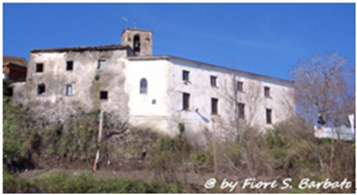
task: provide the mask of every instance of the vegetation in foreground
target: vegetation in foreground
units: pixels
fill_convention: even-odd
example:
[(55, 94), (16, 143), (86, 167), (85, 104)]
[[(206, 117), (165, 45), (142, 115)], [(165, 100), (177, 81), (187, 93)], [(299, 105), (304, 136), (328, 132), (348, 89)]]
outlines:
[[(128, 158), (136, 158), (142, 155), (142, 145), (151, 146), (146, 149), (148, 164), (145, 169), (155, 175), (155, 181), (145, 181), (129, 179), (107, 179), (97, 180), (90, 174), (81, 173), (70, 175), (62, 173), (45, 174), (35, 179), (24, 179), (12, 171), (4, 170), (3, 177), (3, 192), (8, 193), (28, 193), (32, 192), (43, 193), (107, 193), (111, 192), (118, 193), (171, 192), (175, 193), (184, 192), (230, 192), (229, 189), (222, 189), (217, 185), (211, 189), (204, 188), (205, 180), (198, 181), (199, 186), (188, 182), (187, 177), (181, 178), (178, 174), (188, 172), (198, 175), (202, 178), (207, 175), (213, 175), (218, 184), (226, 178), (240, 182), (233, 191), (237, 193), (241, 192), (250, 193), (264, 192), (277, 193), (309, 193), (354, 192), (355, 186), (355, 143), (336, 140), (314, 138), (312, 126), (307, 125), (302, 119), (292, 119), (277, 125), (265, 134), (261, 134), (253, 128), (247, 129), (242, 135), (241, 141), (227, 141), (209, 145), (204, 149), (195, 148), (182, 136), (172, 139), (167, 137), (149, 136), (145, 134), (129, 138), (134, 148), (124, 147), (126, 150), (116, 151), (109, 139), (101, 144), (95, 143), (99, 121), (91, 119), (97, 118), (98, 113), (91, 113), (76, 117), (65, 127), (58, 124), (50, 127), (42, 128), (34, 123), (28, 113), (21, 108), (10, 105), (10, 97), (4, 96), (3, 147), (3, 161), (5, 166), (12, 170), (18, 171), (22, 168), (37, 168), (32, 156), (36, 154), (39, 158), (48, 157), (58, 157), (67, 159), (69, 163), (79, 161), (92, 164), (97, 149), (101, 150), (105, 156), (114, 157), (122, 155)], [(291, 178), (293, 188), (281, 190), (280, 188), (255, 189), (249, 188), (243, 189), (241, 184), (245, 179), (254, 178), (258, 181), (271, 181), (275, 180), (280, 184), (283, 179)], [(305, 178), (318, 182), (326, 180), (343, 182), (344, 178), (352, 182), (352, 187), (347, 189), (333, 188), (312, 188), (298, 189), (299, 182)], [(119, 127), (107, 125), (103, 130), (113, 132), (120, 132)], [(145, 141), (140, 141), (141, 137)]]
[(41, 175), (39, 178), (33, 179), (24, 179), (19, 177), (18, 174), (10, 173), (8, 171), (4, 171), (3, 190), (6, 193), (179, 193), (180, 186), (177, 184), (168, 184), (157, 181), (148, 181), (146, 182), (138, 180), (129, 179), (95, 179), (92, 175), (79, 172), (72, 175), (68, 175), (62, 172)]

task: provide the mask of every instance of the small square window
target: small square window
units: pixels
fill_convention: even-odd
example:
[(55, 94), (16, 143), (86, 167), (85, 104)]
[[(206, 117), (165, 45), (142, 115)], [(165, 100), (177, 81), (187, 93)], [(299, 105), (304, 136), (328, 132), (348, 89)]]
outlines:
[(270, 109), (266, 109), (266, 123), (268, 124), (272, 124), (272, 110)]
[(67, 61), (67, 63), (66, 70), (69, 71), (73, 70), (73, 61)]
[(242, 92), (243, 92), (243, 82), (239, 81), (237, 83), (237, 91)]
[(184, 70), (183, 73), (183, 80), (185, 81), (189, 81), (189, 71)]
[(38, 95), (45, 93), (46, 89), (45, 84), (41, 84), (37, 86), (37, 94), (40, 94)]
[(36, 66), (36, 72), (43, 72), (43, 63), (37, 63)]
[(74, 95), (73, 94), (73, 86), (71, 85), (67, 85), (66, 88), (66, 96)]
[(98, 69), (102, 69), (105, 68), (106, 62), (105, 60), (98, 60)]
[(13, 96), (13, 87), (9, 87), (7, 88), (8, 94), (9, 96)]
[(102, 100), (104, 100), (108, 99), (108, 92), (106, 91), (100, 91), (100, 99)]
[(211, 86), (213, 87), (217, 87), (217, 77), (215, 76), (211, 76), (210, 78)]
[(270, 97), (270, 88), (268, 87), (264, 87), (264, 93), (265, 97)]
[(211, 110), (212, 114), (213, 114), (217, 115), (218, 113), (218, 99), (214, 98), (211, 98)]
[(190, 94), (186, 93), (183, 93), (183, 110), (189, 110), (190, 106), (189, 104), (190, 98)]

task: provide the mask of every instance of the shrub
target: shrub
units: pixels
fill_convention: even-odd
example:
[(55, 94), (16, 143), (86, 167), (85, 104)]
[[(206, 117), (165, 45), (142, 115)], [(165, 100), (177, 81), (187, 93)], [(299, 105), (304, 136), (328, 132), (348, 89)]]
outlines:
[(72, 175), (68, 175), (64, 173), (55, 172), (42, 174), (41, 176), (36, 179), (29, 180), (21, 178), (16, 174), (10, 173), (4, 171), (3, 190), (4, 193), (178, 193), (180, 188), (179, 184), (169, 184), (153, 181), (144, 182), (140, 180), (126, 179), (104, 179), (98, 180), (94, 178), (92, 174), (80, 172), (76, 172)]
[(156, 143), (155, 154), (151, 158), (150, 162), (150, 166), (151, 170), (154, 170), (156, 178), (164, 181), (170, 183), (174, 183), (178, 182), (177, 175), (178, 167), (182, 166), (188, 160), (191, 151), (191, 147), (189, 143), (186, 139), (182, 139), (182, 137), (171, 138), (166, 136), (157, 139), (157, 145)]
[(38, 132), (33, 130), (32, 132), (31, 130), (29, 137), (28, 135), (27, 144), (28, 149), (37, 150), (39, 149), (41, 144), (41, 140), (42, 138)]
[[(19, 107), (11, 105), (11, 97), (4, 97), (3, 102), (3, 159), (4, 165), (10, 168), (16, 166), (14, 165), (19, 165), (24, 164), (24, 161), (28, 161), (28, 153), (27, 149), (23, 143), (27, 140), (27, 134), (30, 130), (25, 126), (28, 126), (29, 117), (27, 113)], [(13, 168), (17, 169), (18, 167)]]

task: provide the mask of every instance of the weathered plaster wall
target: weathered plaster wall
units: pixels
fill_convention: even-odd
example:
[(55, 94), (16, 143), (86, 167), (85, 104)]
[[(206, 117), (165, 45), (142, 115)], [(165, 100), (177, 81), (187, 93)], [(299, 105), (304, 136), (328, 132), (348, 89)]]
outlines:
[[(71, 115), (81, 112), (88, 112), (99, 109), (105, 110), (107, 112), (115, 112), (118, 119), (127, 120), (128, 109), (127, 105), (128, 97), (124, 90), (125, 76), (124, 72), (125, 66), (124, 58), (126, 57), (126, 50), (112, 50), (108, 51), (95, 51), (73, 52), (53, 52), (31, 53), (29, 62), (27, 78), (28, 106), (34, 115), (49, 122), (63, 121)], [(110, 97), (106, 100), (99, 100), (99, 90), (107, 90)], [(72, 83), (74, 94), (70, 96), (65, 96), (66, 86)], [(42, 83), (46, 85), (46, 92), (42, 94), (37, 94), (37, 86)], [(43, 72), (35, 72), (36, 67), (36, 63), (44, 63)], [(102, 69), (97, 69), (98, 65), (98, 60), (106, 60), (106, 66)], [(67, 71), (66, 67), (67, 61), (73, 61), (73, 71)], [(95, 78), (98, 74), (100, 78), (97, 82)]]
[[(223, 93), (226, 88), (230, 89), (230, 75), (224, 71), (213, 69), (209, 67), (184, 61), (175, 60), (171, 60), (170, 63), (169, 75), (170, 79), (169, 92), (170, 100), (169, 107), (172, 114), (170, 120), (170, 126), (176, 129), (179, 123), (184, 123), (185, 127), (185, 134), (195, 143), (199, 145), (204, 145), (208, 141), (204, 135), (206, 131), (213, 131), (213, 125), (219, 121), (226, 124), (232, 114), (231, 107), (225, 107), (224, 101), (226, 101), (223, 97)], [(190, 110), (183, 110), (183, 93), (190, 93)], [(218, 115), (211, 114), (211, 98), (218, 98)], [(217, 76), (217, 87), (212, 87), (210, 83), (210, 76)], [(189, 82), (183, 81), (183, 70), (189, 71)]]
[[(195, 144), (202, 145), (208, 142), (205, 135), (207, 131), (214, 131), (223, 137), (231, 137), (231, 132), (235, 133), (234, 127), (232, 127), (234, 120), (236, 120), (234, 100), (234, 83), (241, 80), (244, 84), (244, 91), (237, 93), (237, 101), (245, 104), (245, 110), (246, 120), (239, 123), (260, 127), (262, 130), (273, 125), (266, 124), (266, 108), (272, 109), (273, 124), (286, 119), (295, 111), (293, 100), (288, 94), (292, 91), (291, 82), (284, 81), (277, 79), (241, 72), (236, 72), (227, 69), (205, 65), (205, 64), (172, 58), (163, 56), (164, 57), (140, 58), (130, 58), (125, 73), (127, 75), (126, 86), (127, 93), (129, 94), (129, 114), (131, 124), (146, 127), (154, 127), (158, 130), (172, 136), (179, 134), (178, 123), (185, 123), (185, 135), (189, 137)], [(140, 94), (140, 80), (145, 77), (148, 82), (148, 94)], [(183, 93), (190, 93), (190, 110), (183, 110)], [(218, 98), (218, 115), (211, 114), (211, 98)], [(189, 82), (183, 81), (182, 76), (183, 70), (189, 71), (190, 77)], [(212, 87), (210, 81), (210, 75), (217, 77), (217, 87)], [(264, 97), (264, 86), (270, 87), (271, 98)]]
[[(14, 90), (15, 95), (14, 101), (29, 107), (34, 116), (48, 122), (63, 121), (79, 112), (89, 112), (100, 109), (113, 114), (115, 122), (126, 121), (135, 126), (153, 129), (175, 137), (179, 132), (178, 123), (185, 123), (185, 135), (199, 145), (203, 145), (209, 141), (205, 137), (206, 132), (213, 131), (224, 137), (232, 137), (231, 132), (235, 133), (236, 111), (234, 101), (234, 82), (243, 81), (243, 92), (237, 92), (237, 101), (245, 104), (245, 120), (240, 120), (239, 125), (246, 125), (257, 126), (262, 129), (273, 126), (266, 123), (266, 108), (272, 109), (272, 119), (274, 123), (287, 119), (295, 111), (293, 95), (292, 83), (272, 78), (212, 66), (196, 62), (167, 57), (127, 58), (127, 50), (92, 51), (94, 50), (80, 52), (51, 52), (31, 53), (30, 58), (26, 84), (16, 84)], [(190, 110), (183, 110), (183, 93), (190, 93)], [(218, 98), (218, 115), (211, 113), (211, 98)], [(143, 77), (147, 80), (148, 88), (146, 94), (140, 94), (140, 81)], [(37, 88), (38, 84), (46, 84), (46, 90), (45, 94), (37, 94)], [(73, 87), (74, 94), (70, 96), (65, 96), (66, 86), (70, 83)], [(99, 91), (108, 91), (108, 100), (99, 100)], [(36, 63), (44, 63), (44, 72), (35, 72)], [(182, 75), (183, 70), (189, 71), (189, 82), (183, 81)], [(217, 86), (213, 87), (210, 82), (210, 76), (217, 76)], [(66, 70), (66, 61), (73, 61), (73, 71)], [(98, 69), (98, 60), (106, 60), (105, 68)], [(270, 87), (270, 97), (264, 97), (264, 86)]]
[[(148, 61), (136, 60), (129, 60), (125, 72), (127, 78), (125, 86), (130, 99), (128, 103), (129, 111), (130, 123), (146, 128), (150, 128), (154, 127), (154, 129), (169, 135), (173, 135), (175, 134), (170, 128), (169, 130), (167, 121), (169, 116), (168, 104), (169, 98), (167, 90), (168, 86), (168, 66), (166, 60), (152, 60)], [(147, 94), (140, 94), (140, 81), (143, 77), (147, 80)]]
[[(244, 82), (244, 92), (237, 93), (237, 101), (245, 104), (245, 115), (252, 118), (251, 124), (264, 129), (273, 125), (266, 124), (266, 118), (265, 109), (268, 108), (272, 109), (273, 123), (286, 119), (295, 111), (293, 100), (288, 94), (292, 92), (291, 83), (261, 76), (253, 75), (246, 73), (242, 73), (238, 75), (232, 71), (217, 67), (208, 66), (198, 63), (174, 59), (170, 61), (169, 76), (169, 88), (168, 92), (170, 97), (169, 108), (171, 115), (169, 123), (170, 128), (177, 128), (178, 123), (184, 123), (189, 136), (195, 138), (197, 142), (203, 144), (208, 141), (203, 138), (204, 131), (214, 131), (218, 134), (225, 136), (231, 136), (225, 132), (229, 132), (235, 118), (234, 97), (234, 83), (239, 80)], [(183, 110), (183, 93), (190, 93), (190, 110)], [(211, 114), (211, 98), (218, 98), (218, 115)], [(183, 81), (182, 75), (183, 70), (189, 71), (189, 83)], [(269, 98), (264, 97), (264, 86), (270, 87), (271, 97)], [(217, 87), (212, 87), (210, 81), (210, 75), (217, 77)], [(256, 99), (254, 102), (250, 99)]]
[[(237, 98), (238, 102), (244, 103), (246, 107), (246, 122), (250, 124), (247, 125), (254, 125), (258, 127), (263, 130), (267, 128), (271, 128), (273, 126), (270, 124), (266, 124), (266, 109), (272, 109), (272, 120), (273, 124), (280, 122), (289, 118), (295, 114), (295, 105), (293, 92), (292, 83), (273, 78), (269, 78), (261, 76), (259, 77), (252, 75), (243, 73), (236, 76), (236, 81), (240, 81), (243, 82), (243, 92), (237, 92)], [(264, 87), (270, 87), (270, 97), (265, 97), (264, 92)]]
[(24, 105), (26, 106), (28, 102), (28, 95), (26, 82), (15, 82), (10, 85), (11, 88), (12, 86), (13, 94), (14, 94), (12, 98), (12, 103), (17, 104), (22, 106)]

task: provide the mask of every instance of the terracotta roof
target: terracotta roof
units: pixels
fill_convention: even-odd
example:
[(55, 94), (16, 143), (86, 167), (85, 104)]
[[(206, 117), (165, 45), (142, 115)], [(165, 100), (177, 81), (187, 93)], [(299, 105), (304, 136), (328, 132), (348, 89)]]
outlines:
[(71, 47), (59, 48), (41, 49), (35, 49), (31, 50), (31, 53), (48, 52), (62, 52), (75, 51), (79, 52), (86, 51), (103, 51), (112, 50), (127, 49), (128, 47), (129, 46), (117, 45), (105, 45), (103, 46), (85, 46)]
[(9, 56), (3, 56), (3, 64), (11, 64), (24, 67), (27, 67), (27, 62), (23, 57)]

